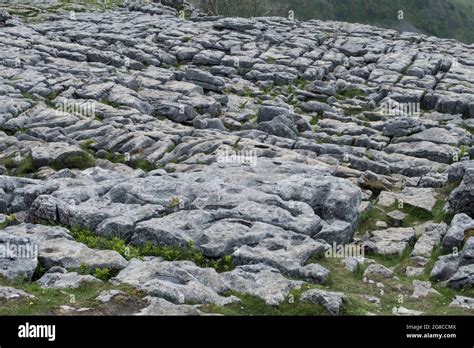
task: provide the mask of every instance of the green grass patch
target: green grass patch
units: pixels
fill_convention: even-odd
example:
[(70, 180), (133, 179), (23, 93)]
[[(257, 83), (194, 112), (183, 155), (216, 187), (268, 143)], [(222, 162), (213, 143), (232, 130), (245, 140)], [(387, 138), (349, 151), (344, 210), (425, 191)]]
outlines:
[(75, 240), (95, 249), (110, 250), (116, 251), (129, 260), (133, 258), (142, 258), (146, 256), (152, 256), (161, 257), (167, 261), (190, 260), (196, 263), (200, 267), (210, 267), (215, 269), (219, 272), (223, 272), (231, 270), (234, 268), (232, 256), (228, 255), (218, 259), (214, 259), (206, 257), (196, 248), (192, 242), (189, 242), (186, 248), (155, 245), (150, 241), (141, 246), (130, 245), (124, 240), (118, 237), (108, 238), (96, 235), (92, 232), (86, 229), (77, 226), (71, 227), (71, 233)]
[(100, 103), (111, 106), (111, 107), (116, 108), (117, 108), (117, 109), (121, 107), (121, 104), (114, 101), (113, 101), (106, 99), (102, 99), (101, 98)]
[(28, 176), (32, 174), (36, 171), (36, 168), (34, 167), (31, 155), (22, 156), (20, 161), (16, 161), (11, 157), (4, 158), (0, 160), (0, 164), (6, 167), (10, 176), (19, 176), (24, 177)]
[(321, 306), (299, 300), (302, 292), (302, 290), (293, 290), (288, 297), (277, 306), (268, 305), (263, 299), (251, 295), (234, 292), (230, 292), (229, 295), (234, 295), (240, 298), (242, 302), (240, 303), (235, 303), (224, 306), (220, 306), (211, 304), (202, 306), (199, 308), (206, 312), (223, 314), (229, 316), (300, 316), (323, 315), (327, 315), (326, 310)]
[(34, 95), (29, 92), (22, 92), (21, 94), (23, 98), (28, 99), (33, 101), (37, 101), (37, 99)]
[(319, 114), (317, 115), (312, 117), (310, 121), (310, 124), (313, 126), (317, 126), (317, 125), (319, 121), (322, 117), (322, 114), (317, 113)]
[(177, 146), (173, 143), (174, 144), (170, 144), (166, 149), (167, 154), (168, 153), (173, 151), (176, 147)]
[(62, 305), (66, 305), (78, 308), (89, 308), (93, 309), (102, 305), (94, 299), (99, 295), (99, 293), (105, 290), (116, 289), (123, 291), (127, 294), (139, 298), (143, 297), (143, 294), (129, 286), (124, 285), (114, 286), (109, 283), (96, 283), (86, 284), (76, 289), (44, 289), (34, 282), (28, 282), (22, 279), (8, 280), (0, 276), (0, 285), (13, 287), (24, 291), (35, 296), (35, 298), (22, 298), (9, 300), (5, 302), (0, 301), (0, 315), (50, 315)]
[(341, 91), (340, 91), (336, 94), (336, 98), (341, 99), (346, 99), (361, 98), (367, 96), (367, 93), (363, 90), (355, 88), (356, 89), (348, 89)]
[(377, 207), (372, 207), (371, 209), (365, 212), (360, 214), (358, 227), (355, 235), (363, 236), (367, 232), (372, 231), (377, 229), (376, 225), (375, 225), (377, 221), (383, 221), (389, 224), (389, 217), (387, 216), (385, 211)]
[(130, 162), (130, 166), (135, 169), (140, 169), (146, 172), (149, 172), (156, 169), (158, 167), (149, 161), (143, 158), (138, 158), (136, 159), (135, 159)]
[(18, 221), (15, 214), (8, 214), (6, 220), (4, 223), (0, 223), (0, 230), (12, 225), (14, 225), (18, 223)]
[(81, 170), (96, 166), (95, 165), (95, 160), (93, 156), (85, 152), (83, 152), (79, 155), (68, 157), (60, 161), (56, 161), (50, 164), (51, 168), (56, 169), (54, 170), (59, 170), (67, 168), (76, 168)]
[(60, 93), (60, 91), (53, 91), (47, 95), (45, 99), (45, 103), (48, 107), (52, 108), (56, 108), (56, 104), (52, 102), (54, 101), (53, 100), (57, 98)]

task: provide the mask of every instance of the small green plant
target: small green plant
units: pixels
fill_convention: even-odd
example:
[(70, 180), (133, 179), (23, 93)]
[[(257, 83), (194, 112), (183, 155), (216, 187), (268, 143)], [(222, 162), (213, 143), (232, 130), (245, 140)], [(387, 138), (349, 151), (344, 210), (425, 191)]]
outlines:
[(13, 213), (10, 214), (6, 216), (8, 217), (6, 218), (7, 222), (11, 224), (17, 221), (17, 218), (15, 214)]
[(138, 158), (131, 161), (130, 166), (135, 169), (141, 169), (146, 172), (149, 172), (157, 168), (154, 164), (147, 160), (143, 158)]
[(95, 160), (90, 154), (86, 152), (82, 152), (81, 154), (74, 156), (68, 157), (62, 160), (53, 162), (50, 166), (56, 170), (60, 170), (66, 168), (75, 168), (83, 170), (95, 166)]
[(243, 95), (246, 97), (250, 98), (254, 96), (254, 92), (248, 87), (244, 87), (243, 90)]
[(273, 90), (275, 86), (272, 84), (273, 85), (266, 86), (261, 89), (265, 96), (266, 95), (270, 95)]
[(174, 144), (170, 144), (166, 149), (166, 152), (169, 153), (173, 151), (176, 147), (177, 146), (173, 143)]
[(299, 86), (297, 87), (304, 90), (308, 82), (303, 78), (301, 78), (296, 81), (296, 85)]
[[(165, 261), (188, 260), (192, 261), (201, 267), (210, 267), (215, 269), (219, 272), (231, 271), (234, 267), (233, 258), (230, 254), (221, 258), (209, 258), (203, 255), (201, 251), (191, 241), (187, 243), (186, 247), (178, 247), (172, 246), (156, 245), (149, 241), (140, 246), (127, 244), (123, 239), (117, 237), (109, 238), (98, 236), (87, 229), (76, 226), (71, 227), (71, 234), (75, 240), (84, 244), (91, 248), (105, 250), (114, 250), (128, 260), (135, 258), (142, 258), (146, 256), (151, 256), (162, 257)], [(85, 265), (80, 272), (84, 274), (90, 274), (89, 268)], [(101, 272), (106, 273), (103, 270)]]
[(35, 172), (36, 168), (34, 167), (32, 159), (30, 155), (25, 156), (19, 156), (19, 158), (15, 159), (11, 157), (0, 159), (0, 165), (4, 165), (8, 170), (9, 175), (23, 176), (27, 176)]
[(348, 89), (341, 91), (336, 95), (336, 98), (341, 99), (346, 99), (359, 98), (367, 96), (367, 92), (366, 92), (363, 90), (355, 88), (356, 89)]
[(458, 156), (458, 159), (461, 159), (466, 156), (469, 156), (469, 147), (466, 146), (466, 145), (462, 145), (461, 144), (460, 149)]
[(23, 92), (21, 93), (23, 98), (31, 100), (36, 101), (37, 99), (34, 95), (29, 92)]
[(6, 220), (2, 223), (0, 223), (0, 229), (3, 229), (7, 227), (15, 224), (18, 222), (15, 214), (9, 214), (8, 216), (7, 214)]
[(257, 115), (251, 115), (249, 118), (249, 123), (254, 124), (256, 123), (257, 119)]
[(91, 146), (97, 142), (93, 139), (88, 139), (80, 144), (80, 148), (84, 151), (89, 151)]
[(79, 274), (86, 275), (90, 273), (90, 269), (88, 265), (84, 263), (81, 263), (80, 268), (79, 266), (78, 272)]
[(178, 207), (181, 203), (182, 201), (180, 197), (176, 197), (176, 196), (171, 198), (168, 204), (168, 207), (173, 209), (174, 208)]
[(108, 281), (111, 277), (111, 274), (110, 269), (106, 268), (96, 268), (93, 275), (97, 278), (104, 281)]
[(121, 104), (114, 101), (113, 101), (106, 99), (102, 99), (99, 101), (103, 104), (109, 105), (110, 106), (114, 108), (120, 108)]
[(46, 96), (45, 101), (44, 101), (47, 106), (51, 108), (56, 108), (56, 106), (53, 102), (54, 99), (57, 98), (60, 93), (60, 91), (53, 91)]

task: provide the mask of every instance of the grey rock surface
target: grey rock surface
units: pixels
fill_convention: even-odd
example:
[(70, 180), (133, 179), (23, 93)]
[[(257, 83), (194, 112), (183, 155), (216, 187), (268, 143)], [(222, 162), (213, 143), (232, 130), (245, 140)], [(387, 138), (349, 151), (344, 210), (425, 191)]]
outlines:
[[(205, 15), (182, 0), (166, 0), (146, 3), (133, 2), (96, 10), (74, 3), (74, 16), (69, 9), (26, 11), (36, 16), (27, 21), (16, 14), (26, 10), (21, 4), (3, 4), (0, 15), (0, 245), (38, 245), (38, 253), (32, 257), (0, 257), (0, 275), (10, 279), (20, 276), (31, 280), (35, 271), (49, 270), (39, 281), (44, 287), (74, 287), (97, 279), (65, 271), (84, 266), (119, 271), (111, 285), (127, 284), (149, 295), (152, 303), (141, 314), (202, 314), (192, 304), (226, 305), (240, 301), (228, 291), (255, 295), (273, 307), (283, 302), (292, 291), (310, 283), (328, 285), (334, 268), (340, 267), (352, 277), (360, 267), (373, 286), (382, 289), (383, 281), (395, 278), (392, 270), (381, 265), (367, 264), (343, 255), (346, 264), (317, 261), (331, 245), (365, 245), (365, 251), (399, 258), (413, 245), (413, 250), (403, 274), (417, 276), (431, 271), (432, 280), (457, 289), (472, 287), (472, 233), (474, 178), (472, 135), (474, 112), (473, 47), (459, 42), (358, 24), (316, 20), (302, 21), (282, 17), (232, 18)], [(142, 250), (152, 246), (184, 251), (192, 245), (207, 264), (229, 261), (223, 273), (187, 261), (165, 261), (160, 258), (133, 259), (110, 250), (98, 250), (96, 241), (105, 239)], [(330, 313), (339, 313), (343, 296), (315, 292), (307, 297), (312, 302), (326, 304)], [(89, 245), (75, 241), (70, 232), (75, 228), (88, 232)], [(432, 269), (426, 269), (441, 245), (444, 250)], [(394, 314), (419, 314), (406, 309), (395, 308)], [(366, 219), (377, 208), (377, 223)], [(416, 213), (423, 221), (408, 224)]]
[(324, 306), (329, 313), (333, 315), (338, 315), (341, 311), (344, 303), (346, 299), (344, 294), (340, 292), (331, 292), (318, 289), (314, 289), (304, 292), (301, 296), (302, 301), (307, 301)]
[(37, 282), (42, 288), (53, 289), (74, 289), (89, 283), (101, 283), (100, 280), (90, 275), (81, 275), (75, 272), (69, 272), (67, 273), (47, 273), (37, 280)]

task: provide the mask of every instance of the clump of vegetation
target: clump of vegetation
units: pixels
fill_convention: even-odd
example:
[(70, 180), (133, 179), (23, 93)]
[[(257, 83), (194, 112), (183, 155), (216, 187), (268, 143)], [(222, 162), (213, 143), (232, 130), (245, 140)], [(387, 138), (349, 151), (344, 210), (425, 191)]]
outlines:
[(344, 99), (361, 98), (367, 96), (367, 93), (363, 90), (355, 88), (356, 89), (348, 89), (340, 91), (337, 93), (336, 98), (340, 99)]
[(308, 82), (308, 81), (303, 78), (299, 78), (296, 82), (296, 86), (301, 89), (303, 90), (305, 89)]
[(174, 144), (170, 144), (166, 149), (166, 152), (169, 153), (173, 151), (176, 147), (177, 146), (173, 143)]
[(84, 151), (92, 154), (91, 146), (97, 142), (93, 139), (87, 139), (89, 140), (84, 141), (80, 144), (80, 148)]
[(249, 118), (249, 123), (252, 124), (256, 124), (257, 120), (257, 115), (251, 115)]
[(52, 102), (54, 101), (53, 100), (57, 98), (60, 93), (60, 91), (54, 91), (50, 93), (46, 96), (46, 97), (44, 101), (47, 106), (51, 108), (56, 108), (56, 104)]
[(177, 207), (181, 204), (182, 201), (180, 197), (175, 197), (177, 196), (173, 197), (172, 197), (169, 202), (168, 205), (169, 208), (173, 209)]
[(9, 226), (17, 224), (18, 222), (17, 218), (15, 214), (8, 214), (5, 221), (6, 222), (0, 223), (0, 229), (3, 229)]
[(429, 221), (433, 221), (434, 223), (438, 223), (445, 222), (449, 224), (452, 218), (452, 215), (448, 214), (443, 211), (444, 203), (444, 199), (437, 199), (436, 203), (431, 212), (420, 208), (411, 206), (408, 204), (403, 204), (403, 206), (398, 205), (398, 210), (399, 210), (407, 214), (403, 222), (403, 227), (409, 227)]
[(102, 99), (101, 98), (100, 103), (111, 106), (112, 107), (117, 109), (121, 107), (121, 104), (114, 101), (113, 101), (106, 99)]
[(50, 166), (56, 170), (60, 170), (66, 168), (76, 168), (81, 170), (96, 166), (95, 165), (95, 159), (89, 153), (83, 152), (81, 154), (74, 156), (68, 157), (62, 160), (53, 162)]
[(34, 95), (29, 92), (22, 92), (21, 94), (24, 99), (28, 99), (34, 101), (38, 100), (37, 99)]
[(369, 210), (360, 214), (358, 227), (357, 234), (362, 235), (369, 231), (372, 231), (376, 229), (376, 225), (375, 225), (377, 221), (381, 221), (389, 223), (389, 219), (385, 212), (382, 208), (374, 207)]
[(313, 126), (317, 126), (320, 120), (323, 119), (323, 112), (319, 111), (316, 115), (312, 116), (311, 121), (310, 119), (310, 124)]
[(149, 161), (143, 158), (138, 158), (133, 160), (132, 160), (129, 165), (133, 168), (136, 169), (140, 169), (146, 172), (149, 172), (156, 169), (158, 167)]
[(135, 258), (142, 258), (146, 256), (152, 256), (161, 257), (167, 261), (188, 260), (192, 261), (200, 267), (210, 267), (215, 269), (219, 272), (231, 271), (234, 268), (232, 255), (228, 255), (221, 258), (215, 259), (204, 256), (200, 250), (196, 248), (192, 242), (188, 242), (187, 247), (162, 246), (153, 244), (152, 242), (148, 242), (143, 245), (139, 246), (127, 244), (125, 240), (117, 237), (109, 238), (98, 236), (87, 229), (75, 226), (71, 230), (71, 234), (76, 241), (83, 243), (91, 248), (106, 250), (112, 250), (116, 251), (128, 260)]
[(14, 176), (27, 176), (34, 173), (37, 169), (34, 167), (31, 155), (21, 156), (19, 161), (17, 161), (11, 157), (0, 159), (0, 164), (6, 167), (9, 175)]
[(273, 84), (266, 86), (262, 88), (261, 89), (264, 95), (270, 95), (275, 87), (275, 85)]
[(458, 159), (461, 159), (465, 157), (465, 156), (469, 157), (469, 147), (465, 146), (466, 145), (461, 145), (460, 150), (458, 155)]
[(118, 274), (118, 270), (112, 270), (108, 268), (90, 268), (87, 264), (83, 263), (82, 263), (78, 269), (69, 269), (69, 271), (74, 271), (82, 275), (91, 275), (98, 279), (102, 280), (103, 281), (107, 281)]
[(359, 223), (357, 231), (357, 234), (362, 235), (368, 232), (378, 229), (375, 225), (377, 221), (385, 222), (389, 227), (392, 222), (387, 213), (398, 210), (408, 215), (403, 220), (401, 227), (411, 227), (430, 221), (437, 223), (446, 222), (448, 226), (453, 217), (453, 215), (444, 212), (443, 208), (444, 206), (444, 199), (439, 197), (431, 212), (421, 208), (412, 206), (406, 203), (396, 202), (390, 206), (385, 208), (377, 207), (378, 206), (372, 208), (368, 211), (361, 214), (359, 218)]

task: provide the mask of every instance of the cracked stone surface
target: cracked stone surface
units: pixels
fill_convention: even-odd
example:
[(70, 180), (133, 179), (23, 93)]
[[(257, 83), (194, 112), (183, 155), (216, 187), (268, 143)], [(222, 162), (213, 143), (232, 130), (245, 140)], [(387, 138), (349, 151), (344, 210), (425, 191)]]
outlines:
[[(205, 15), (182, 1), (163, 0), (159, 3), (119, 5), (100, 11), (80, 10), (72, 17), (67, 10), (46, 11), (33, 22), (0, 9), (0, 246), (38, 244), (39, 254), (31, 258), (0, 258), (0, 275), (10, 279), (21, 276), (52, 288), (74, 287), (97, 278), (72, 272), (83, 265), (117, 271), (108, 284), (127, 284), (150, 296), (150, 306), (140, 314), (200, 315), (202, 310), (187, 303), (225, 305), (240, 302), (231, 292), (254, 295), (270, 306), (280, 305), (295, 288), (324, 285), (333, 272), (313, 259), (334, 244), (362, 243), (367, 252), (398, 258), (410, 251), (406, 274), (421, 275), (440, 246), (445, 249), (430, 272), (432, 280), (459, 289), (473, 286), (472, 232), (474, 177), (472, 134), (474, 123), (474, 66), (472, 45), (365, 25), (315, 20), (304, 22), (281, 17), (229, 18)], [(127, 260), (115, 251), (94, 249), (73, 239), (71, 232), (76, 227), (87, 229), (92, 235), (108, 239), (119, 238), (132, 247), (157, 246), (185, 249), (191, 244), (206, 258), (213, 260), (231, 257), (233, 269), (221, 273), (186, 260), (166, 261), (158, 257)], [(344, 294), (308, 293), (309, 301), (328, 304), (329, 312), (337, 315)], [(375, 210), (386, 215), (369, 231), (360, 231), (361, 218)], [(381, 265), (369, 265), (365, 272), (391, 280), (394, 271)], [(403, 105), (417, 103), (420, 114), (396, 113), (386, 105)], [(412, 209), (424, 218), (407, 226)], [(39, 265), (52, 272), (32, 278)], [(401, 307), (392, 314), (419, 314)], [(441, 210), (454, 221), (436, 220)], [(348, 261), (346, 268), (355, 272), (360, 264)], [(178, 13), (182, 6), (190, 11), (185, 19)], [(69, 272), (55, 272), (61, 266)], [(460, 253), (448, 254), (455, 247)]]

